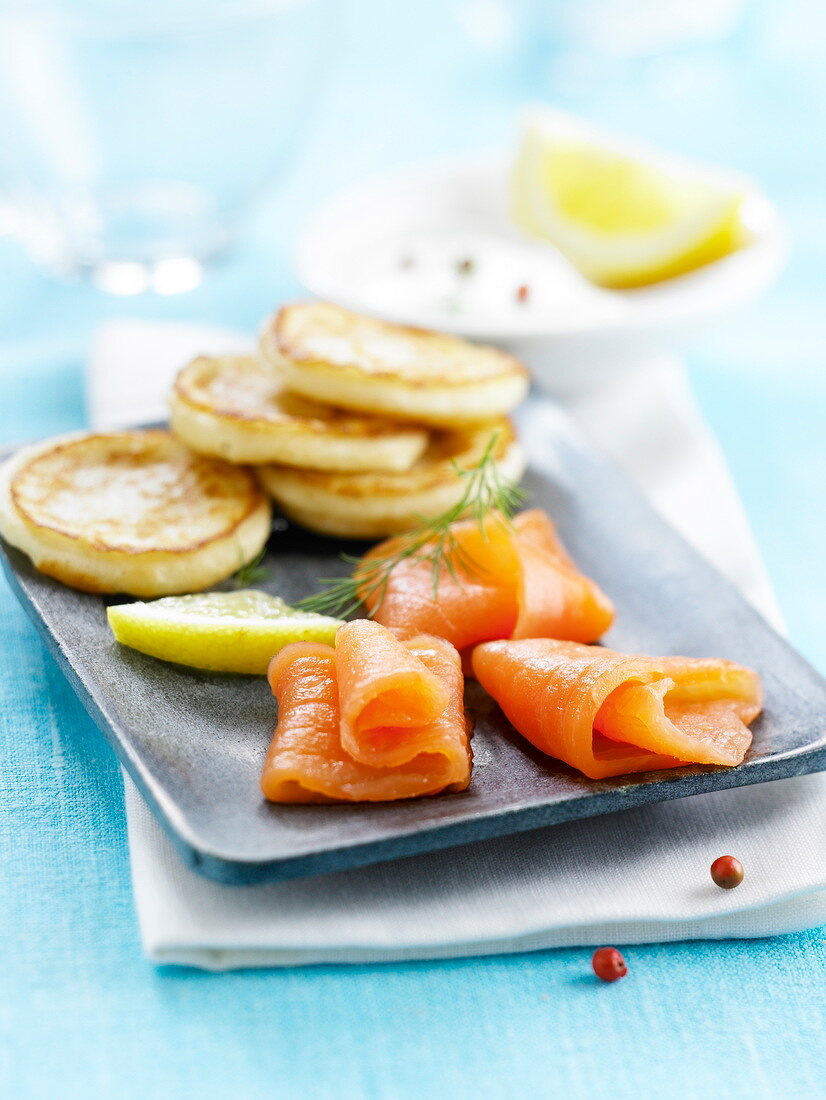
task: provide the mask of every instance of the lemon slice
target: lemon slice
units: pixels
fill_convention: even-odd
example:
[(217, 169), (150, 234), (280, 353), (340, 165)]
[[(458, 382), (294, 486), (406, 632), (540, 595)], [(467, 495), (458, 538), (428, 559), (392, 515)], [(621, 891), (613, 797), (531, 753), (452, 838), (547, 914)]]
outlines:
[(741, 214), (750, 186), (743, 178), (663, 157), (621, 143), (560, 112), (549, 109), (534, 112), (527, 122), (511, 177), (510, 192), (512, 216), (519, 227), (530, 236), (554, 243), (593, 283), (612, 288), (639, 287), (685, 273), (731, 253), (749, 240)]
[(279, 598), (257, 590), (241, 590), (233, 592), (204, 593), (163, 598), (153, 601), (109, 606), (107, 610), (109, 624), (118, 642), (156, 658), (205, 670), (254, 674), (265, 674), (271, 656), (288, 644), (299, 641), (331, 643), (343, 622), (336, 619), (294, 609)]

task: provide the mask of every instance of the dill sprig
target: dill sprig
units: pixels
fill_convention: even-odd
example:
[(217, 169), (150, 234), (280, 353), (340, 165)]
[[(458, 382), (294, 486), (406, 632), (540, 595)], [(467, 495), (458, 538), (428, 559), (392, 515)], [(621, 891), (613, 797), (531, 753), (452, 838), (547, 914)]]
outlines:
[(492, 516), (499, 524), (509, 524), (510, 518), (526, 498), (526, 492), (503, 477), (494, 455), (499, 433), (494, 431), (477, 465), (465, 469), (453, 461), (456, 477), (466, 482), (463, 493), (453, 506), (434, 518), (422, 517), (420, 525), (406, 534), (393, 539), (393, 551), (366, 563), (360, 558), (342, 554), (342, 560), (354, 567), (354, 572), (346, 577), (319, 579), (325, 587), (319, 592), (300, 601), (297, 606), (309, 611), (344, 618), (356, 611), (363, 604), (372, 604), (370, 614), (375, 614), (384, 599), (392, 572), (402, 561), (410, 560), (430, 563), (433, 595), (435, 599), (443, 567), (458, 584), (462, 574), (469, 577), (484, 572), (457, 541), (452, 526), (457, 520), (471, 518), (484, 533), (486, 520)]
[(253, 559), (240, 565), (238, 569), (231, 577), (231, 581), (235, 588), (242, 589), (263, 579), (268, 575), (268, 569), (261, 564), (266, 555), (266, 544)]

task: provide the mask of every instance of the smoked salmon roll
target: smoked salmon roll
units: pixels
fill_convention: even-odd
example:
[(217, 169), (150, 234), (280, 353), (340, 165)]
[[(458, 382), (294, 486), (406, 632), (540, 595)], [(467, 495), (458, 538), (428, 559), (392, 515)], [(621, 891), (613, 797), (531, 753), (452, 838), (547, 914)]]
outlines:
[(424, 632), (445, 638), (460, 650), (492, 639), (542, 637), (593, 643), (612, 625), (614, 606), (594, 581), (582, 574), (569, 556), (547, 514), (535, 508), (519, 514), (510, 522), (497, 515), (490, 516), (482, 527), (473, 519), (452, 524), (449, 543), (435, 589), (431, 562), (419, 555), (398, 561), (381, 587), (370, 586), (370, 566), (393, 555), (403, 544), (403, 537), (386, 540), (368, 552), (355, 574), (364, 578), (360, 595), (374, 620), (404, 637)]
[(438, 722), (451, 700), (459, 691), (461, 664), (456, 650), (442, 639), (420, 638), (417, 645), (402, 642), (382, 626), (369, 620), (356, 620), (345, 625), (338, 633), (335, 645), (342, 746), (351, 757), (364, 763), (385, 767), (405, 763), (422, 751), (441, 750), (446, 731)]
[(628, 656), (601, 647), (544, 639), (490, 641), (475, 648), (472, 658), (474, 673), (520, 734), (543, 752), (565, 762), (593, 779), (679, 766), (689, 763), (730, 766), (741, 763), (753, 739), (748, 726), (763, 709), (760, 677), (750, 669), (725, 660), (666, 657)]
[[(420, 637), (402, 643), (377, 623), (350, 622), (341, 647), (298, 643), (288, 646), (271, 661), (268, 678), (278, 703), (278, 723), (264, 763), (260, 786), (270, 802), (388, 801), (466, 789), (471, 775), (470, 729), (464, 712), (461, 664), (458, 653), (441, 638)], [(362, 759), (357, 759), (346, 746), (354, 749)]]

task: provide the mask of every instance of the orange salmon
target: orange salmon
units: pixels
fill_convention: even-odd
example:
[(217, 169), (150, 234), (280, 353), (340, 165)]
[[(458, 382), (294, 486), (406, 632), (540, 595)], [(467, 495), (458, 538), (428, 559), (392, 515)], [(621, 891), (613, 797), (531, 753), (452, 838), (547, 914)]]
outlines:
[(731, 766), (741, 763), (753, 739), (748, 726), (762, 710), (761, 680), (754, 671), (722, 659), (628, 656), (600, 647), (542, 638), (495, 641), (479, 645), (472, 654), (475, 677), (498, 703), (517, 731), (542, 751), (574, 767), (593, 780), (692, 763)]
[[(452, 525), (450, 563), (441, 567), (435, 597), (431, 562), (413, 558), (400, 561), (392, 570), (384, 590), (372, 592), (363, 584), (360, 595), (376, 621), (403, 637), (425, 632), (443, 637), (460, 650), (486, 641), (504, 638), (547, 637), (586, 642), (595, 641), (609, 628), (615, 615), (612, 603), (592, 580), (580, 573), (563, 546), (548, 516), (536, 509), (517, 514), (510, 525), (496, 515), (488, 518), (483, 528), (474, 520), (463, 520)], [(403, 545), (403, 538), (394, 537), (371, 549), (363, 559), (362, 570), (375, 560), (391, 555)]]
[[(361, 620), (349, 624), (340, 631), (337, 647), (299, 642), (284, 648), (271, 662), (267, 678), (278, 702), (278, 723), (264, 763), (260, 786), (266, 798), (275, 802), (386, 801), (466, 789), (470, 779), (471, 761), (468, 724), (463, 707), (463, 682), (459, 654), (441, 638), (419, 637), (401, 642), (378, 624)], [(358, 759), (344, 744), (358, 752)]]

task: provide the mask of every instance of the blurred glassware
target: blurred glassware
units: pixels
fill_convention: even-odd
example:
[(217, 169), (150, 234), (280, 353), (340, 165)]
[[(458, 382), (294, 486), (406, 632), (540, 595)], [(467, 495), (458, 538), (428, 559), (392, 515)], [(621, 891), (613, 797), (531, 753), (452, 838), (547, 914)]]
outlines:
[(281, 169), (306, 124), (326, 71), (331, 5), (327, 0), (59, 0), (0, 0), (0, 197), (7, 206), (6, 221), (34, 259), (58, 274), (86, 277), (105, 290), (124, 295), (150, 289), (166, 294), (190, 289), (199, 283), (204, 266), (233, 244), (243, 215)]

